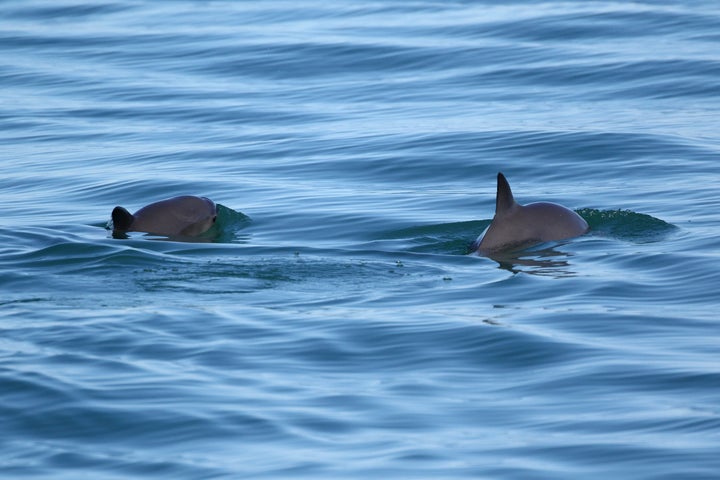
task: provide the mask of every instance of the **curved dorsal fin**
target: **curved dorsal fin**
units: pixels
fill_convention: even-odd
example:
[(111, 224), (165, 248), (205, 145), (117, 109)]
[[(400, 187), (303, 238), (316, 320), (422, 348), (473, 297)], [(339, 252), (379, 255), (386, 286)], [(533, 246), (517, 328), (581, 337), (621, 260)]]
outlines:
[(134, 216), (128, 211), (124, 207), (116, 206), (113, 210), (111, 215), (113, 223), (113, 229), (117, 231), (127, 231), (130, 227), (134, 220)]
[(503, 174), (499, 172), (497, 176), (496, 212), (494, 213), (499, 216), (508, 211), (516, 204), (508, 182)]

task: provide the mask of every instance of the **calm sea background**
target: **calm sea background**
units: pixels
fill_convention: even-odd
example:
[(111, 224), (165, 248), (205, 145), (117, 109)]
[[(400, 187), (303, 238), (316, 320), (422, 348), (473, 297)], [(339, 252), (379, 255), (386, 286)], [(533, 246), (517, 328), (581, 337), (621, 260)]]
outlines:
[[(0, 32), (0, 479), (240, 478), (599, 479), (716, 479), (720, 477), (720, 7), (717, 1), (295, 1), (2, 1)], [(496, 172), (505, 173), (520, 203), (549, 199), (576, 209), (590, 222), (592, 233), (497, 260), (467, 254), (467, 248), (493, 218)], [(115, 239), (106, 228), (112, 208), (120, 204), (133, 211), (150, 202), (181, 194), (207, 195), (223, 206), (212, 241), (188, 242), (135, 234)]]

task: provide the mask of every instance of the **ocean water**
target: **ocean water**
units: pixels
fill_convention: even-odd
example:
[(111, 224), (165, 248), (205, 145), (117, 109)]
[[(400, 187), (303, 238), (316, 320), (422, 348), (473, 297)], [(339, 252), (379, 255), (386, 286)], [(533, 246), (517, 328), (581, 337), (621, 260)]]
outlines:
[[(240, 478), (597, 479), (720, 479), (720, 4), (714, 1), (338, 1), (3, 1), (0, 35), (0, 479)], [(555, 201), (577, 210), (592, 226), (588, 235), (492, 259), (468, 254), (468, 247), (494, 217), (495, 176), (505, 173), (519, 202)], [(181, 194), (206, 195), (221, 205), (218, 223), (209, 236), (191, 241), (135, 233), (116, 239), (107, 228), (112, 208), (120, 204), (133, 211), (150, 202)]]

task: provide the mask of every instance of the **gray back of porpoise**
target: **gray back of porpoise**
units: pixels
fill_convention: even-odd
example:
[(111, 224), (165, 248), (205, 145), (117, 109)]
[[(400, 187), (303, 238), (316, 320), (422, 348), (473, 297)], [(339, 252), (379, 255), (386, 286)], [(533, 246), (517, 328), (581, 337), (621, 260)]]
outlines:
[(486, 231), (473, 243), (472, 250), (484, 255), (497, 252), (515, 250), (526, 248), (538, 243), (561, 240), (578, 236), (587, 232), (589, 228), (587, 222), (575, 212), (561, 205), (548, 202), (542, 202), (532, 203), (524, 206), (517, 203), (514, 198), (508, 182), (502, 173), (498, 173), (495, 217)]
[(217, 208), (214, 202), (205, 197), (191, 196), (179, 196), (153, 203), (143, 207), (131, 215), (125, 208), (118, 206), (112, 212), (113, 228), (115, 232), (121, 232), (136, 231), (165, 236), (196, 236), (208, 230), (215, 222), (217, 215)]

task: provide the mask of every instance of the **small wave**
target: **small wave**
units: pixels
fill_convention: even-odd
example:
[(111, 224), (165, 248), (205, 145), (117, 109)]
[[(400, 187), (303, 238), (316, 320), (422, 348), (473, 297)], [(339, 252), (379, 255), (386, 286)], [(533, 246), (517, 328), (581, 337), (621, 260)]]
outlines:
[(416, 253), (455, 254), (462, 255), (468, 253), (468, 248), (472, 240), (487, 227), (490, 221), (467, 221), (465, 222), (456, 222), (428, 225), (420, 225), (381, 233), (377, 243), (387, 246), (402, 247), (400, 249)]
[(638, 213), (628, 210), (601, 210), (587, 208), (576, 210), (589, 224), (591, 233), (595, 235), (606, 236), (623, 240), (644, 243), (659, 241), (677, 229), (676, 226), (646, 214)]
[(217, 204), (217, 221), (212, 230), (217, 228), (218, 232), (213, 241), (219, 243), (228, 243), (237, 240), (237, 233), (242, 229), (247, 227), (252, 223), (252, 219), (243, 213), (232, 209), (221, 204)]

